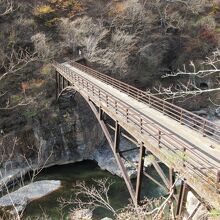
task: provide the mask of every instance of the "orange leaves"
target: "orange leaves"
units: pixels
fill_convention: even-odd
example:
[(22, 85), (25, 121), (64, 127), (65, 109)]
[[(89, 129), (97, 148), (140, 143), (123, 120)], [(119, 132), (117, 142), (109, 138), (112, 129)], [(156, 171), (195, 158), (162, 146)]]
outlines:
[(116, 14), (117, 13), (122, 13), (123, 12), (125, 8), (123, 3), (117, 3), (115, 7)]
[(29, 83), (25, 82), (22, 82), (21, 84), (21, 88), (24, 93), (25, 93), (28, 88), (29, 90)]
[(68, 16), (72, 17), (73, 16), (77, 15), (79, 13), (85, 12), (86, 8), (85, 4), (78, 0), (48, 0), (48, 1), (53, 8), (57, 10), (66, 11), (68, 12)]
[(38, 6), (38, 7), (34, 9), (34, 15), (39, 16), (52, 13), (53, 11), (54, 13), (54, 9), (53, 9), (48, 5), (41, 5), (43, 6)]
[(39, 87), (46, 81), (41, 79), (40, 79), (36, 79), (32, 81), (32, 87), (35, 86), (35, 87)]
[(44, 84), (45, 80), (41, 79), (34, 79), (28, 82), (22, 82), (21, 85), (21, 89), (23, 93), (26, 93), (26, 90), (31, 89), (38, 88), (42, 86)]

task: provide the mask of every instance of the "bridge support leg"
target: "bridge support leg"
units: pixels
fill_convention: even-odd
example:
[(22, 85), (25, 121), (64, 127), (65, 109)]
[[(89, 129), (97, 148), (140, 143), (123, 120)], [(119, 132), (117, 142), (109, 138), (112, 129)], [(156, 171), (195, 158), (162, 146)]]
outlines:
[(141, 190), (143, 175), (144, 162), (145, 154), (145, 148), (143, 143), (141, 143), (140, 146), (139, 162), (138, 165), (137, 173), (136, 190), (136, 203), (139, 204), (140, 202)]
[(58, 92), (59, 94), (62, 89), (62, 87), (61, 82), (62, 78), (61, 74), (59, 74), (58, 83), (59, 87), (58, 85)]
[(58, 99), (59, 91), (59, 74), (56, 70), (55, 74), (56, 82), (56, 101)]
[(115, 128), (114, 143), (114, 151), (118, 153), (119, 151), (120, 137), (120, 127), (117, 120), (116, 122), (115, 120)]
[[(89, 100), (88, 99), (88, 104), (89, 104), (91, 108), (99, 122), (110, 146), (112, 150), (115, 157), (115, 158), (120, 170), (129, 192), (133, 202), (136, 208), (137, 206), (135, 195), (135, 192), (133, 186), (129, 177), (126, 170), (125, 166), (119, 153), (115, 151), (114, 144), (115, 140), (113, 141), (110, 133), (104, 121), (103, 120), (99, 120), (99, 113), (93, 103)], [(118, 124), (117, 126), (119, 126)]]
[(65, 87), (65, 79), (66, 78), (62, 77), (62, 91)]
[(168, 179), (163, 171), (157, 161), (153, 161), (155, 162), (152, 162), (152, 164), (157, 172), (164, 183), (167, 189), (171, 188), (170, 187), (170, 184), (169, 179)]
[(181, 182), (181, 183), (179, 195), (177, 204), (176, 215), (178, 217), (180, 217), (182, 213), (183, 209), (184, 205), (185, 207), (187, 193), (188, 189), (187, 191), (187, 185), (183, 179)]

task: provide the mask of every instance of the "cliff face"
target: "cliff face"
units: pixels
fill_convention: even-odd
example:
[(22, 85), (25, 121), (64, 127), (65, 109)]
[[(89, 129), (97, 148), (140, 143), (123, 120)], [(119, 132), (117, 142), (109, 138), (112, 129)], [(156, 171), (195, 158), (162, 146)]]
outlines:
[(88, 159), (92, 159), (93, 153), (98, 146), (102, 145), (104, 141), (104, 137), (100, 127), (94, 115), (85, 100), (77, 93), (75, 94), (72, 92), (61, 97), (57, 105), (53, 104), (49, 112), (44, 112), (44, 115), (39, 118), (36, 117), (29, 119), (25, 126), (21, 126), (15, 120), (16, 128), (8, 134), (1, 137), (2, 143), (2, 155), (4, 155), (4, 161), (2, 164), (2, 173), (6, 175), (14, 174), (17, 172), (26, 171), (29, 169), (38, 169), (45, 165), (45, 167), (60, 164), (65, 164)]

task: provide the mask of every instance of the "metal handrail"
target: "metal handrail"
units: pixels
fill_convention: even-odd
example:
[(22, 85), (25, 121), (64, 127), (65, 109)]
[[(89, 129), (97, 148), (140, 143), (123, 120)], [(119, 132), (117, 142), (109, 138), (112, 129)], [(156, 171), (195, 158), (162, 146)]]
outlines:
[(76, 62), (70, 61), (69, 64), (78, 69), (114, 87), (127, 94), (133, 98), (139, 101), (144, 103), (168, 116), (182, 124), (200, 133), (204, 136), (206, 136), (215, 141), (220, 143), (220, 126), (208, 120), (189, 111), (177, 106), (149, 93), (143, 91), (125, 83), (113, 78), (92, 69)]
[(102, 89), (92, 82), (69, 68), (61, 64), (55, 63), (54, 65), (58, 72), (66, 78), (70, 82), (78, 85), (82, 89), (86, 90), (88, 94), (96, 100), (105, 102), (107, 106), (112, 107), (115, 111), (116, 114), (120, 114), (124, 118), (127, 123), (132, 123), (132, 125), (138, 129), (140, 133), (144, 135), (148, 135), (153, 140), (157, 142), (160, 148), (165, 148), (177, 154), (177, 152), (181, 152), (187, 155), (187, 159), (183, 158), (184, 167), (185, 166), (192, 170), (194, 174), (201, 177), (203, 180), (217, 188), (216, 182), (216, 178), (217, 172), (220, 168), (214, 164), (212, 164), (207, 160), (205, 156), (199, 155), (191, 149), (191, 145), (185, 141), (177, 137), (174, 133), (168, 134), (171, 132), (167, 130), (160, 127), (156, 124), (150, 119), (136, 110), (132, 108), (127, 104), (113, 96), (113, 95)]

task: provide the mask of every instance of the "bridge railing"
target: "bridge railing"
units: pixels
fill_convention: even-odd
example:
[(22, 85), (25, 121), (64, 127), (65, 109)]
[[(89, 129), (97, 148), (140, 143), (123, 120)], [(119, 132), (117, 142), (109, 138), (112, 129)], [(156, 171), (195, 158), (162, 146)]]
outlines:
[(220, 143), (220, 126), (210, 121), (191, 112), (177, 106), (164, 100), (149, 93), (143, 91), (125, 83), (108, 76), (76, 62), (69, 62), (72, 66), (98, 79), (103, 82), (112, 86), (125, 93), (131, 97), (150, 106), (151, 107), (174, 119), (180, 123), (200, 133), (204, 136), (207, 136), (212, 139)]
[(210, 162), (205, 154), (196, 152), (194, 147), (187, 142), (179, 138), (174, 134), (167, 130), (160, 127), (151, 120), (136, 110), (132, 108), (128, 105), (115, 97), (111, 94), (104, 90), (100, 88), (95, 84), (81, 75), (67, 67), (63, 65), (57, 63), (54, 65), (57, 70), (62, 75), (69, 81), (83, 90), (91, 97), (93, 101), (96, 100), (96, 102), (104, 102), (106, 106), (112, 109), (118, 115), (124, 118), (127, 123), (132, 125), (139, 133), (145, 137), (147, 136), (157, 144), (160, 151), (167, 150), (171, 151), (175, 157), (171, 156), (167, 159), (174, 163), (182, 163), (182, 166), (186, 167), (192, 171), (192, 175), (195, 175), (200, 178), (207, 183), (208, 186), (213, 186), (218, 189), (217, 180), (217, 173), (220, 169), (220, 167)]

